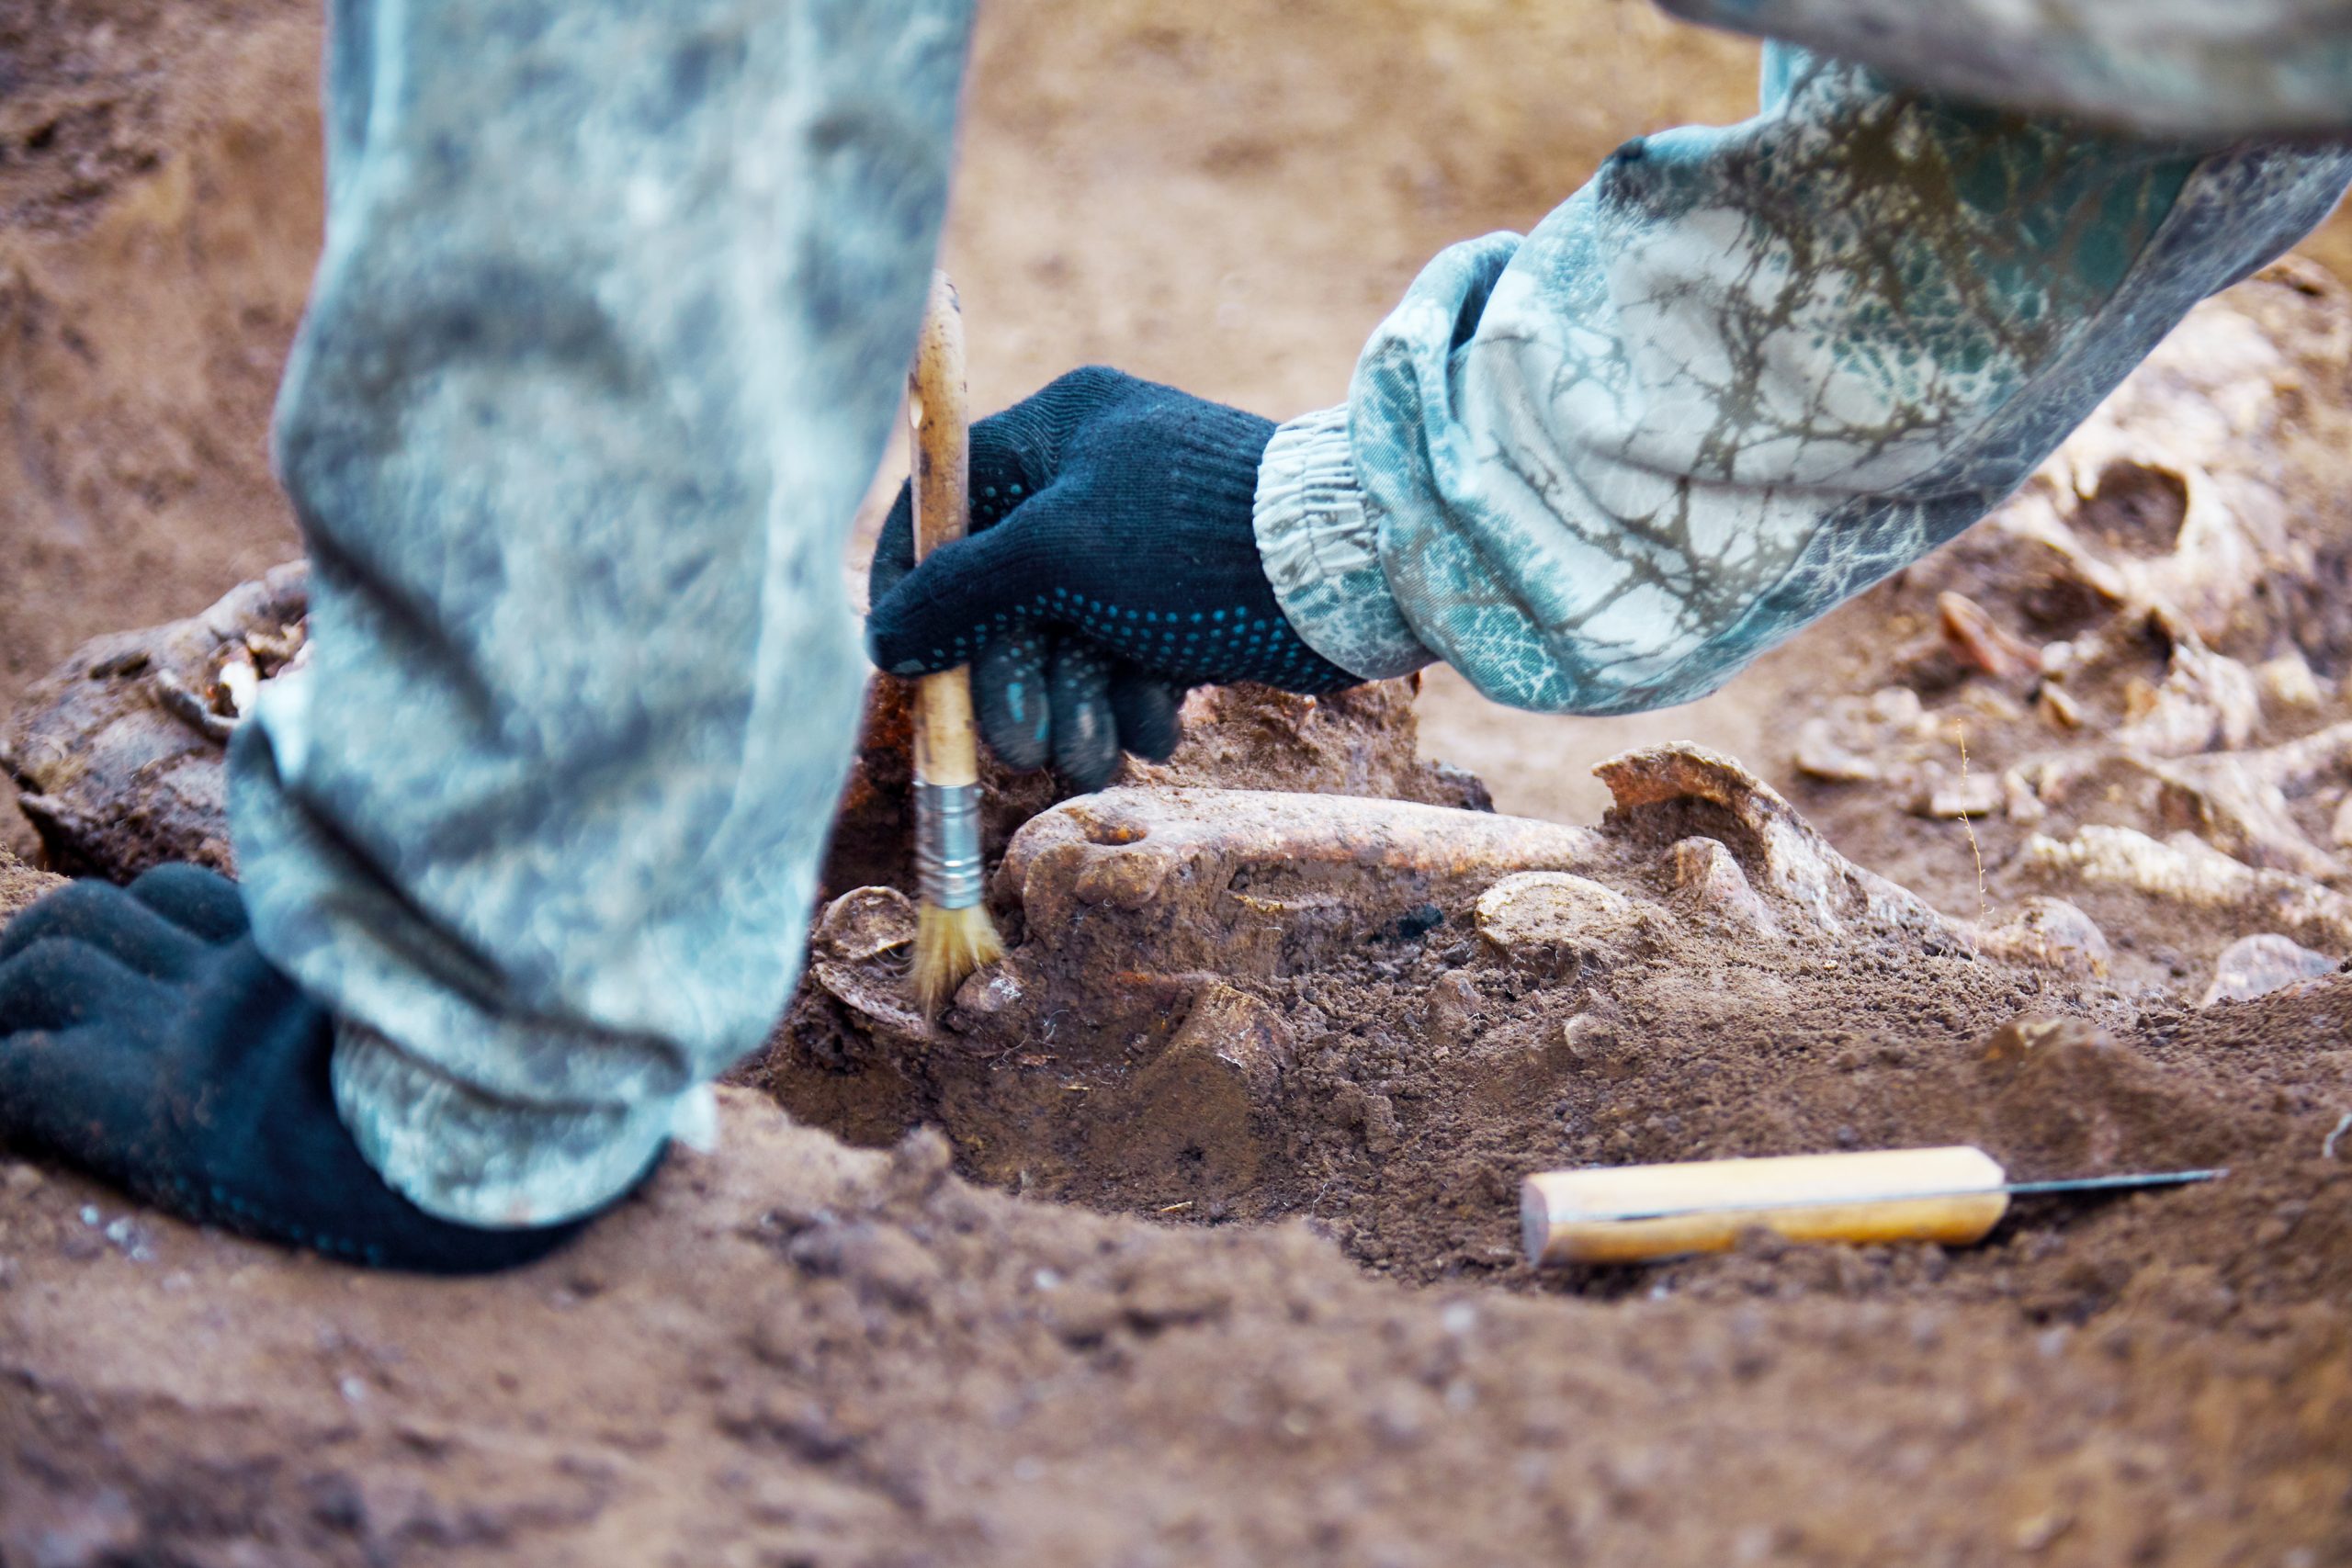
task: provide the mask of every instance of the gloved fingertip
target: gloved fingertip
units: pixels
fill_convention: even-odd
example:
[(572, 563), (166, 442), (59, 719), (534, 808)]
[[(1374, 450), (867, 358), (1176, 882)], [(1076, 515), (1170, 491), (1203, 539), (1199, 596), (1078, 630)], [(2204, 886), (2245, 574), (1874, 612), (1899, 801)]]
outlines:
[(926, 556), (901, 581), (870, 605), (867, 620), (868, 653), (877, 668), (900, 675), (929, 673), (970, 662), (989, 640), (1028, 619), (1035, 607), (1038, 537), (1009, 525), (946, 543)]
[(250, 928), (249, 916), (237, 885), (219, 873), (191, 863), (170, 863), (150, 869), (130, 883), (127, 892), (152, 910), (204, 941), (217, 945), (244, 934)]
[(922, 637), (902, 626), (895, 605), (882, 601), (877, 608), (869, 612), (865, 629), (866, 657), (876, 669), (903, 679), (910, 679), (954, 667), (962, 658), (944, 649), (925, 651)]
[(1092, 793), (1109, 787), (1117, 776), (1121, 763), (1121, 750), (1117, 743), (1115, 728), (1104, 712), (1092, 718), (1096, 732), (1103, 738), (1099, 740), (1088, 736), (1069, 746), (1057, 748), (1056, 756), (1059, 771), (1080, 793)]
[(27, 1032), (52, 1032), (79, 1028), (117, 1010), (155, 1005), (153, 979), (137, 972), (91, 941), (51, 935), (13, 953), (0, 967), (0, 1037)]
[(1121, 761), (1118, 728), (1110, 705), (1110, 662), (1090, 646), (1074, 640), (1065, 643), (1054, 657), (1049, 680), (1053, 753), (1057, 766), (1068, 780), (1088, 793), (1105, 787), (1116, 774)]
[(1025, 772), (1043, 766), (1049, 757), (1052, 726), (1046, 670), (1050, 644), (1041, 633), (1025, 629), (989, 642), (972, 666), (975, 703), (982, 736), (997, 757), (1008, 767)]
[(1167, 761), (1181, 740), (1180, 711), (1182, 699), (1182, 692), (1170, 682), (1131, 669), (1115, 677), (1108, 695), (1123, 749), (1143, 760), (1155, 763)]
[(0, 963), (12, 963), (36, 948), (51, 945), (68, 945), (89, 950), (149, 978), (178, 976), (201, 956), (205, 945), (196, 934), (124, 890), (96, 879), (84, 879), (58, 889), (16, 917), (0, 934)]

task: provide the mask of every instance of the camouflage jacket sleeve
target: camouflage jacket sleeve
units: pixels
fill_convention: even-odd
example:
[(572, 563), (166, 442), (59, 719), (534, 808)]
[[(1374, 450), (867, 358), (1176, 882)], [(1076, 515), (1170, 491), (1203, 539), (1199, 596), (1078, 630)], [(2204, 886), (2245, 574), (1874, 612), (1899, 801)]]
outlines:
[(2142, 132), (2218, 138), (2352, 131), (2352, 7), (2333, 0), (1660, 0), (1661, 7), (1688, 19), (1790, 41), (1877, 66), (1909, 85), (2015, 109), (2064, 114)]
[(1777, 46), (1767, 51), (1763, 113), (1738, 127), (1681, 130), (1630, 143), (1529, 236), (1492, 235), (1441, 253), (1363, 351), (1345, 406), (1286, 423), (1261, 462), (1255, 517), (1261, 554), (1287, 615), (1326, 658), (1370, 678), (1444, 659), (1497, 701), (1544, 711), (1631, 712), (1693, 699), (1838, 603), (1954, 536), (2007, 497), (2194, 304), (2278, 254), (2325, 217), (2352, 176), (2352, 151), (2255, 145), (2206, 153), (1942, 103), (1895, 89), (1870, 71)]

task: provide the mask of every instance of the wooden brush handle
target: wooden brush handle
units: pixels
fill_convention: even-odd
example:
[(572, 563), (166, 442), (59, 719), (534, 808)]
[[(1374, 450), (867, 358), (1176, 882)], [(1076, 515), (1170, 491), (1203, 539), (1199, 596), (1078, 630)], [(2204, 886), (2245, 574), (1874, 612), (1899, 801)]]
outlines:
[[(912, 435), (912, 530), (915, 560), (967, 534), (968, 511), (968, 417), (963, 330), (958, 298), (945, 273), (934, 270), (910, 384), (909, 404)], [(940, 786), (970, 784), (978, 782), (978, 750), (967, 667), (961, 666), (920, 679), (915, 729), (916, 777)]]

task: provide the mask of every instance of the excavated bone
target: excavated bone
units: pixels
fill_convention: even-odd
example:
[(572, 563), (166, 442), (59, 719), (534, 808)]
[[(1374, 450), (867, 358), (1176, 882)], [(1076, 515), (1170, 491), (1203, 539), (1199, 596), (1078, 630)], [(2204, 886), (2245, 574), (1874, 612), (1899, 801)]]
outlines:
[(2346, 874), (2344, 863), (2310, 840), (2291, 816), (2289, 803), (2352, 771), (2352, 724), (2342, 724), (2261, 751), (2208, 754), (2144, 764), (2162, 785), (2159, 801), (2166, 825), (2190, 829), (2224, 852), (2247, 863), (2325, 882)]
[[(2193, 312), (2077, 430), (2012, 501), (1982, 525), (1970, 555), (2002, 558), (2001, 577), (2048, 604), (2038, 585), (2069, 591), (2086, 611), (2106, 606), (2160, 612), (2208, 645), (2278, 654), (2299, 609), (2291, 595), (2267, 595), (2271, 581), (2313, 581), (2320, 570), (2321, 537), (2288, 497), (2334, 488), (2343, 427), (2336, 387), (2352, 322), (2340, 284), (2291, 260)], [(2043, 672), (2056, 673), (2045, 649)]]
[(2312, 670), (2301, 654), (2292, 650), (2257, 665), (2254, 670), (2264, 708), (2290, 711), (2320, 709), (2328, 698)]
[(2233, 910), (2333, 948), (2352, 948), (2352, 899), (2288, 873), (2249, 867), (2185, 832), (2162, 842), (2130, 828), (2090, 824), (2064, 841), (2038, 834), (2028, 840), (2020, 855), (2024, 865), (2038, 874), (2089, 886), (2121, 888), (2195, 908)]
[(1779, 927), (1768, 908), (1749, 884), (1737, 860), (1721, 840), (1694, 836), (1677, 841), (1668, 850), (1668, 865), (1679, 902), (1766, 935), (1778, 934)]
[(307, 595), (307, 568), (296, 561), (234, 590), (198, 616), (143, 630), (109, 635), (82, 646), (61, 668), (34, 683), (0, 735), (0, 763), (20, 790), (19, 805), (39, 832), (51, 868), (124, 880), (164, 861), (187, 860), (230, 871), (232, 860), (226, 823), (225, 742), (262, 676), (300, 657)]
[(1573, 977), (1591, 953), (1609, 950), (1640, 930), (1640, 913), (1627, 898), (1598, 882), (1566, 873), (1530, 872), (1505, 877), (1478, 897), (1474, 916), (1480, 937), (1497, 953), (1520, 966), (1563, 978)]
[(2002, 771), (1999, 784), (2003, 814), (2011, 821), (2029, 825), (2042, 820), (2047, 815), (2047, 810), (2031, 781), (2022, 769), (2014, 767)]
[(1247, 791), (1115, 789), (1064, 803), (1033, 819), (1014, 837), (994, 886), (1023, 909), (1030, 940), (1102, 976), (1129, 968), (1146, 953), (1154, 971), (1268, 976), (1319, 964), (1429, 908), (1458, 907), (1512, 872), (1588, 866), (1605, 854), (1605, 840), (1590, 829), (1391, 800)]
[(2158, 757), (2181, 757), (2222, 747), (2244, 747), (2260, 722), (2259, 683), (2245, 665), (2213, 652), (2185, 625), (2162, 611), (2151, 613), (2150, 625), (2172, 643), (2165, 679), (2158, 684), (2135, 676), (2125, 688), (2125, 723), (2115, 738), (2121, 748)]
[[(1683, 743), (1625, 753), (1595, 769), (1617, 798), (1611, 824), (1637, 827), (1643, 816), (1695, 800), (1727, 811), (1753, 850), (1748, 861), (1764, 887), (1794, 904), (1805, 921), (1836, 937), (1860, 928), (1903, 933), (1927, 947), (1964, 948), (2024, 964), (2082, 974), (2102, 974), (2110, 955), (2105, 938), (2083, 912), (2057, 899), (2034, 899), (2005, 921), (1987, 927), (1946, 917), (1907, 890), (1846, 860), (1776, 793), (1731, 759)], [(1668, 864), (1682, 897), (1764, 930), (1774, 929), (1771, 918), (1728, 847), (1704, 837), (1681, 839), (1668, 852)]]
[(820, 914), (811, 936), (808, 973), (823, 990), (887, 1035), (911, 1042), (928, 1041), (933, 1031), (913, 1001), (907, 976), (917, 922), (915, 907), (900, 891), (884, 886), (854, 889), (831, 902)]
[(1939, 626), (1949, 647), (1964, 665), (1998, 679), (2015, 679), (2037, 673), (2041, 666), (2041, 649), (2003, 627), (1984, 608), (1957, 592), (1946, 591), (1938, 595), (1937, 605)]
[(1751, 843), (1750, 872), (1765, 890), (1794, 903), (1809, 923), (1836, 937), (1856, 923), (1933, 940), (1966, 941), (1960, 927), (1908, 891), (1849, 862), (1825, 840), (1781, 795), (1731, 758), (1695, 746), (1679, 744), (1633, 750), (1601, 763), (1594, 771), (1615, 797), (1611, 822), (1632, 827), (1645, 815), (1695, 801), (1719, 807)]
[(1989, 773), (1974, 772), (1955, 775), (1939, 773), (1931, 774), (1925, 787), (1911, 798), (1911, 814), (1932, 819), (1949, 820), (1989, 816), (2003, 809), (2007, 798), (2000, 777)]
[(1826, 717), (1816, 716), (1806, 720), (1799, 728), (1793, 761), (1800, 773), (1832, 784), (1876, 782), (1883, 775), (1880, 763), (1844, 746), (1837, 739), (1834, 724)]
[(2082, 723), (2080, 705), (2062, 687), (2052, 682), (2041, 686), (2037, 701), (2040, 710), (2059, 728), (2068, 730), (2078, 728)]
[[(2165, 502), (2157, 522), (2171, 526), (2172, 538), (2149, 541), (2160, 547), (2101, 559), (2090, 554), (2074, 528), (2052, 515), (2049, 536), (2110, 599), (2167, 607), (2209, 641), (2219, 641), (2239, 626), (2242, 608), (2267, 575), (2312, 566), (2312, 551), (2278, 489), (2277, 453), (2293, 444), (2278, 436), (2278, 426), (2301, 417), (2279, 389), (2307, 379), (2277, 333), (2229, 299), (2194, 310), (2154, 354), (2069, 440), (2044, 470), (2065, 508), (2078, 518), (2101, 513), (2101, 496), (2137, 491)], [(2270, 275), (2296, 285), (2303, 276), (2290, 265)]]
[(2339, 960), (2312, 951), (2276, 933), (2261, 933), (2240, 939), (2222, 953), (2218, 959), (2215, 977), (2198, 1005), (2202, 1009), (2222, 1001), (2239, 1001), (2300, 987), (2336, 972)]

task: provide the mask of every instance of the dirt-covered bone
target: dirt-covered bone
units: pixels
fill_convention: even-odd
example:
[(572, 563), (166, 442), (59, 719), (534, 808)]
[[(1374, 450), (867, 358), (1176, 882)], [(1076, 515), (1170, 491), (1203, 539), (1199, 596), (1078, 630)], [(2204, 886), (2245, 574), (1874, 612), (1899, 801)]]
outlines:
[(1268, 976), (1313, 965), (1382, 931), (1433, 925), (1436, 916), (1513, 872), (1583, 865), (1600, 856), (1604, 841), (1596, 830), (1401, 801), (1267, 792), (1122, 789), (1069, 802), (1028, 824), (1012, 841), (995, 886), (1023, 909), (1031, 950), (1050, 950), (1056, 961), (1102, 974), (1144, 966), (1161, 973), (1204, 970)]
[(1793, 905), (1809, 925), (1835, 936), (1852, 924), (1865, 924), (1931, 940), (1958, 940), (1961, 929), (1906, 890), (1847, 861), (1772, 789), (1734, 760), (1696, 746), (1668, 746), (1638, 750), (1606, 761), (1596, 770), (1616, 800), (1611, 821), (1636, 832), (1656, 818), (1697, 824), (1720, 817), (1751, 852), (1751, 870), (1759, 885)]
[[(813, 982), (876, 1037), (993, 1054), (1053, 1027), (1059, 1060), (1130, 1061), (1146, 1015), (1181, 1013), (1207, 977), (1272, 979), (1333, 966), (1374, 944), (1412, 940), (1449, 920), (1469, 924), (1496, 953), (1556, 970), (1582, 944), (1631, 939), (1646, 922), (1700, 914), (1726, 917), (1761, 933), (1801, 929), (1836, 939), (1862, 931), (1946, 950), (1984, 951), (2028, 965), (2096, 973), (2106, 964), (2105, 939), (2078, 909), (2044, 898), (1999, 927), (1954, 920), (1838, 854), (1777, 794), (1733, 761), (1691, 746), (1629, 752), (1599, 769), (1620, 802), (1606, 829), (1595, 829), (1387, 800), (1269, 792), (1118, 789), (1062, 803), (1016, 833), (993, 884), (1021, 935), (1006, 962), (967, 981), (941, 1032), (922, 1025), (895, 979), (912, 925), (903, 898), (884, 888), (857, 889), (827, 908), (812, 952)], [(1623, 893), (1569, 867), (1622, 880), (1660, 843), (1672, 897), (1663, 906), (1636, 875)], [(1091, 1052), (1080, 1043), (1113, 1036), (1121, 1043)]]
[(18, 787), (18, 805), (40, 833), (47, 861), (56, 872), (125, 880), (163, 861), (185, 860), (234, 872), (226, 820), (225, 744), (262, 682), (300, 659), (307, 604), (307, 570), (296, 561), (237, 588), (199, 615), (160, 626), (102, 637), (81, 647), (62, 667), (34, 684), (0, 733), (0, 764)]
[(2063, 840), (2038, 834), (2027, 840), (2022, 858), (2022, 870), (2054, 885), (2125, 889), (2136, 895), (2197, 909), (2233, 911), (2246, 925), (2270, 928), (2339, 953), (2352, 951), (2352, 898), (2287, 872), (2252, 868), (2184, 831), (2161, 841), (2130, 828), (2093, 824)]
[(2280, 745), (2261, 750), (2179, 758), (2152, 764), (2149, 771), (2165, 786), (2159, 804), (2168, 824), (2189, 829), (2218, 848), (2250, 865), (2288, 872), (2317, 881), (2333, 882), (2347, 874), (2343, 860), (2314, 843), (2295, 820), (2290, 803), (2312, 796), (2324, 784), (2340, 788), (2352, 766), (2352, 724), (2340, 724)]

